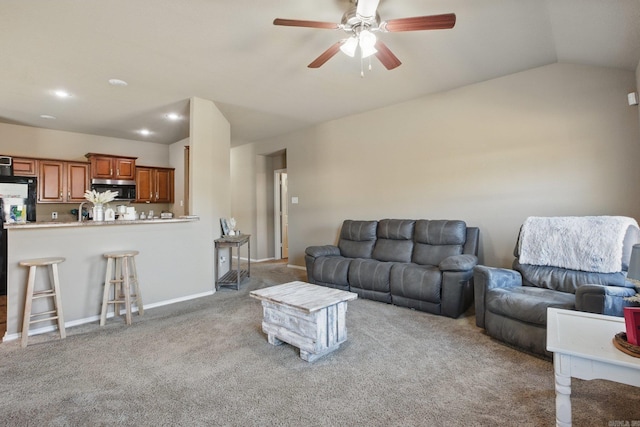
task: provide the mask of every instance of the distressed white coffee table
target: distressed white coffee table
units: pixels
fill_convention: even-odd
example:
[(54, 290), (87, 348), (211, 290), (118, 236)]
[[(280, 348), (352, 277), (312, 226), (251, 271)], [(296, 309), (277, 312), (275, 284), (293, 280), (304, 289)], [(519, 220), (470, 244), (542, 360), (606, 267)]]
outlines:
[(285, 342), (300, 349), (300, 357), (311, 363), (320, 357), (337, 349), (347, 338), (346, 320), (347, 302), (357, 299), (357, 294), (327, 287), (297, 281), (249, 292), (250, 296), (262, 301), (263, 311), (262, 331), (267, 334), (269, 343), (273, 345), (279, 345)]
[(555, 377), (556, 403), (556, 426), (571, 427), (571, 377), (587, 380), (596, 379), (604, 379), (634, 386), (640, 386), (640, 359), (630, 356), (615, 348), (613, 339), (617, 333), (626, 331), (624, 318), (600, 315), (568, 310), (547, 308), (547, 350), (554, 353), (553, 358)]

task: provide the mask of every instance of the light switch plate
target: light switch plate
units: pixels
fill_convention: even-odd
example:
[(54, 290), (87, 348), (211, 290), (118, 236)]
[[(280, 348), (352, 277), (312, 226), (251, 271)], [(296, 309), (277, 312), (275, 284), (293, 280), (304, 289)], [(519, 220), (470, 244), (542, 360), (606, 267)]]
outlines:
[(291, 203), (294, 204), (298, 204), (298, 197), (292, 197), (291, 199)]

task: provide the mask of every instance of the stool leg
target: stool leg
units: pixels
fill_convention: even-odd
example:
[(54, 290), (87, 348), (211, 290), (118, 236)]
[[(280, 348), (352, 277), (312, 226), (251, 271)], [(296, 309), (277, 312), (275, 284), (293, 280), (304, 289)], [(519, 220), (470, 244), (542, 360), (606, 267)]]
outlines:
[(136, 298), (136, 304), (138, 309), (138, 313), (141, 317), (144, 313), (143, 303), (138, 280), (136, 266), (134, 257), (130, 257), (130, 266), (132, 281), (132, 287), (134, 291)]
[[(100, 326), (104, 326), (106, 321), (107, 309), (109, 298), (112, 277), (113, 259), (108, 257), (105, 279), (102, 305), (100, 322)], [(114, 290), (115, 292), (115, 285)]]
[(114, 263), (115, 267), (114, 268), (113, 278), (114, 290), (114, 298), (113, 302), (114, 308), (114, 318), (120, 315), (121, 310), (120, 306), (123, 299), (122, 289), (123, 285), (122, 262), (120, 258), (115, 258)]
[(59, 281), (58, 266), (57, 264), (51, 264), (49, 272), (50, 272), (50, 278), (54, 292), (54, 305), (56, 312), (58, 327), (61, 339), (65, 339), (66, 335), (61, 297)]
[(124, 257), (122, 261), (124, 295), (125, 303), (125, 317), (127, 325), (131, 325), (132, 321), (131, 310), (131, 293), (130, 280), (129, 261), (129, 257)]
[(36, 272), (36, 266), (30, 266), (28, 275), (28, 279), (27, 288), (25, 296), (25, 302), (23, 318), (23, 322), (21, 336), (21, 347), (27, 347), (30, 319), (31, 315), (32, 303), (34, 288)]

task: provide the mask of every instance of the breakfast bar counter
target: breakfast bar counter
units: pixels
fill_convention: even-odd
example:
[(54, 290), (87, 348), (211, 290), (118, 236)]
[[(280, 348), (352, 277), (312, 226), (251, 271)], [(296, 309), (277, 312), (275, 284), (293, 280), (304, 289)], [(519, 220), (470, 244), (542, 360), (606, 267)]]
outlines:
[[(67, 260), (59, 267), (60, 290), (66, 325), (68, 327), (99, 320), (100, 315), (106, 265), (105, 252), (128, 250), (140, 251), (135, 261), (145, 309), (213, 294), (214, 290), (213, 269), (213, 245), (209, 237), (213, 231), (207, 221), (199, 221), (197, 217), (171, 219), (65, 222), (55, 222), (16, 224), (7, 225), (8, 246), (7, 267), (7, 331), (3, 341), (15, 340), (20, 337), (28, 270), (18, 264), (23, 259), (51, 257), (63, 257)], [(35, 333), (54, 330), (54, 326), (44, 322)], [(36, 280), (36, 287), (47, 279), (44, 274)]]
[(198, 221), (198, 216), (182, 216), (177, 218), (157, 219), (121, 220), (107, 221), (95, 221), (91, 220), (77, 221), (51, 221), (37, 222), (15, 223), (10, 223), (4, 224), (6, 229), (18, 229), (62, 227), (74, 227), (97, 226), (105, 226), (143, 224), (157, 224), (161, 223), (166, 224), (182, 222)]

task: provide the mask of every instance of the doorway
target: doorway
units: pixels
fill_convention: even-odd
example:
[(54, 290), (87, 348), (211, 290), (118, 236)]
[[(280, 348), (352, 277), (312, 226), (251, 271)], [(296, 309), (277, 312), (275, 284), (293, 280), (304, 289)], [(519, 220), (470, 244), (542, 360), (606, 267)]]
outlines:
[(275, 259), (288, 259), (288, 178), (286, 169), (279, 169), (274, 171), (274, 213)]

